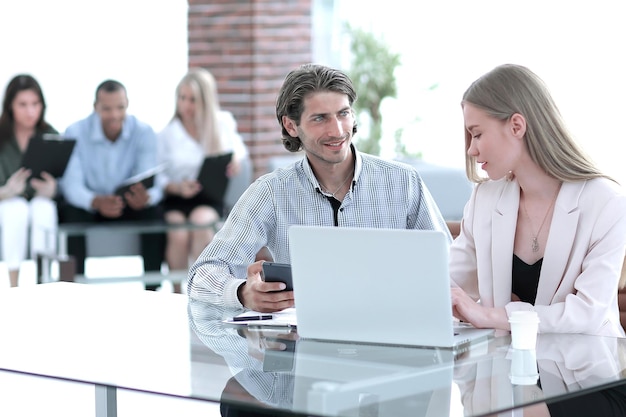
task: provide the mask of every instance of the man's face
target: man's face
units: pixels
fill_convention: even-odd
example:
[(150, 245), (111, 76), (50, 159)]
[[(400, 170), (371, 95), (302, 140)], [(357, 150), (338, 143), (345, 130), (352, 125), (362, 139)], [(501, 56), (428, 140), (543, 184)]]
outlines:
[(97, 99), (94, 106), (95, 110), (99, 115), (101, 119), (102, 127), (106, 137), (111, 140), (116, 140), (120, 135), (125, 118), (128, 105), (128, 102), (125, 90), (121, 89), (116, 91), (110, 92), (102, 91), (98, 92)]
[(342, 163), (351, 156), (350, 146), (354, 121), (354, 115), (347, 95), (335, 92), (325, 91), (312, 93), (304, 98), (304, 107), (299, 126), (293, 120), (283, 117), (283, 123), (289, 134), (300, 138), (303, 148), (312, 164), (320, 163), (333, 165)]

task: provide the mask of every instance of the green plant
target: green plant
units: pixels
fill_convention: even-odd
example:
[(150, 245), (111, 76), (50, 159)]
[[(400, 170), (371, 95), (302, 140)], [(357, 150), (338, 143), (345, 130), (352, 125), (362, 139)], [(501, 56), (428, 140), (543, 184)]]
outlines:
[[(406, 145), (406, 139), (403, 137), (405, 129), (410, 126), (418, 123), (422, 121), (421, 117), (415, 116), (413, 120), (409, 121), (409, 123), (397, 129), (394, 134), (395, 146), (394, 150), (397, 157), (415, 159), (422, 159), (423, 156), (421, 151), (409, 151)], [(440, 85), (436, 83), (428, 87), (425, 91), (425, 93), (431, 92), (436, 90)], [(417, 140), (414, 137), (413, 140)]]
[[(416, 152), (412, 152), (408, 150), (406, 145), (402, 137), (405, 128), (403, 127), (396, 130), (394, 134), (394, 138), (395, 144), (394, 150), (397, 157), (401, 157), (413, 159), (422, 159), (422, 152), (420, 151)], [(417, 118), (416, 117), (415, 121), (417, 122), (421, 119)]]
[(363, 152), (376, 155), (380, 155), (380, 140), (382, 136), (382, 116), (380, 109), (383, 99), (390, 97), (396, 97), (397, 91), (395, 70), (400, 64), (400, 55), (391, 51), (390, 47), (383, 40), (378, 38), (373, 34), (360, 28), (354, 28), (346, 23), (346, 29), (351, 38), (351, 48), (352, 55), (351, 68), (348, 73), (353, 82), (359, 98), (353, 105), (358, 118), (362, 118), (364, 113), (370, 120), (370, 129), (368, 137), (360, 136), (356, 142), (358, 149)]

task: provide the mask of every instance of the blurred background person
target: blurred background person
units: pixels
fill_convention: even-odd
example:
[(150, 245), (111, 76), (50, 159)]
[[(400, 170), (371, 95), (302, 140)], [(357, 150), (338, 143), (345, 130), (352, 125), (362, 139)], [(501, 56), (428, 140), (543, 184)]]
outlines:
[[(129, 104), (126, 88), (118, 81), (108, 79), (99, 84), (96, 90), (93, 112), (87, 117), (74, 123), (67, 128), (65, 134), (78, 140), (61, 182), (62, 193), (65, 200), (59, 211), (61, 223), (90, 223), (162, 221), (162, 212), (160, 204), (163, 189), (155, 185), (147, 189), (141, 182), (131, 185), (130, 190), (121, 196), (116, 194), (117, 188), (128, 179), (154, 169), (157, 165), (157, 136), (152, 127), (126, 112)], [(164, 235), (160, 233), (141, 233), (141, 252), (145, 271), (160, 271), (164, 253)], [(70, 236), (68, 240), (68, 252), (76, 259), (76, 273), (83, 274), (86, 255), (85, 236)], [(146, 289), (155, 290), (158, 286), (146, 284)]]
[(40, 86), (35, 78), (27, 74), (20, 74), (11, 79), (5, 90), (0, 121), (0, 213), (1, 255), (8, 268), (11, 287), (17, 287), (20, 267), (27, 256), (30, 228), (30, 255), (33, 259), (40, 252), (54, 249), (54, 236), (58, 222), (56, 202), (57, 182), (49, 173), (41, 172), (41, 179), (31, 178), (31, 172), (22, 167), (22, 158), (30, 142), (43, 139), (44, 133), (58, 133), (45, 119), (46, 103)]
[[(205, 157), (232, 153), (232, 158), (226, 169), (226, 176), (232, 177), (238, 174), (242, 160), (247, 154), (247, 150), (237, 130), (237, 125), (232, 113), (220, 109), (216, 81), (210, 72), (201, 68), (192, 68), (181, 80), (176, 89), (176, 108), (174, 116), (165, 128), (159, 133), (159, 162), (166, 164), (163, 179), (165, 188), (164, 199), (165, 220), (169, 223), (181, 223), (189, 222), (196, 225), (209, 225), (218, 220), (224, 213), (224, 202), (211, 200), (200, 192), (202, 188), (197, 178)], [(168, 232), (165, 256), (170, 270), (186, 270), (189, 265), (189, 258), (195, 260), (213, 237), (214, 232), (211, 227), (197, 230), (172, 230)], [(181, 292), (180, 283), (173, 286), (175, 292)]]

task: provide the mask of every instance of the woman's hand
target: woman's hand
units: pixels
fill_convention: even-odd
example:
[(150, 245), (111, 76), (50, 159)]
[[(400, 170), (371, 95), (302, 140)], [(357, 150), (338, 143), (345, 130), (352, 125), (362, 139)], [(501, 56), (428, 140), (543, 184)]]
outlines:
[(508, 316), (504, 308), (494, 308), (484, 307), (475, 301), (464, 291), (460, 288), (452, 286), (451, 291), (452, 315), (462, 321), (467, 322), (478, 328), (491, 328), (509, 330)]
[(234, 155), (231, 160), (226, 167), (226, 177), (231, 178), (235, 176), (240, 172), (241, 168), (241, 161), (237, 158)]
[(188, 199), (193, 197), (197, 195), (200, 191), (202, 187), (198, 181), (194, 180), (184, 180), (176, 185), (176, 194), (183, 198)]
[(56, 194), (57, 188), (57, 182), (55, 178), (46, 172), (42, 172), (41, 175), (42, 179), (32, 178), (30, 182), (31, 185), (35, 191), (35, 195), (48, 198), (53, 199)]
[(27, 181), (31, 174), (31, 170), (24, 168), (20, 168), (14, 173), (10, 176), (4, 186), (0, 188), (0, 195), (2, 199), (11, 198), (22, 194), (26, 187)]
[(451, 296), (452, 312), (454, 317), (464, 322), (471, 322), (471, 320), (466, 316), (474, 307), (475, 302), (461, 289), (457, 287), (451, 287)]

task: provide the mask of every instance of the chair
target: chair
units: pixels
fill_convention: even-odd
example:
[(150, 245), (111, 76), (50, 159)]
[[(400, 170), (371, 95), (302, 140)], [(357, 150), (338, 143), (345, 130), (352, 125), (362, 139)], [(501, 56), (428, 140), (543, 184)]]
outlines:
[(415, 159), (408, 158), (398, 160), (415, 167), (425, 183), (433, 198), (438, 206), (443, 217), (447, 221), (458, 221), (462, 218), (464, 208), (471, 195), (474, 185), (467, 178), (464, 169), (448, 167), (432, 164), (419, 159)]
[(619, 283), (618, 296), (618, 302), (620, 314), (620, 321), (622, 326), (626, 331), (626, 257), (624, 263), (622, 267), (621, 276)]
[(446, 223), (451, 234), (453, 239), (455, 239), (460, 233), (460, 226), (461, 222), (460, 221), (456, 221), (448, 220), (450, 221), (446, 221)]
[(234, 177), (230, 178), (224, 199), (224, 217), (226, 217), (240, 197), (252, 182), (253, 172), (252, 162), (249, 156), (246, 156), (241, 162), (241, 168), (239, 173)]

